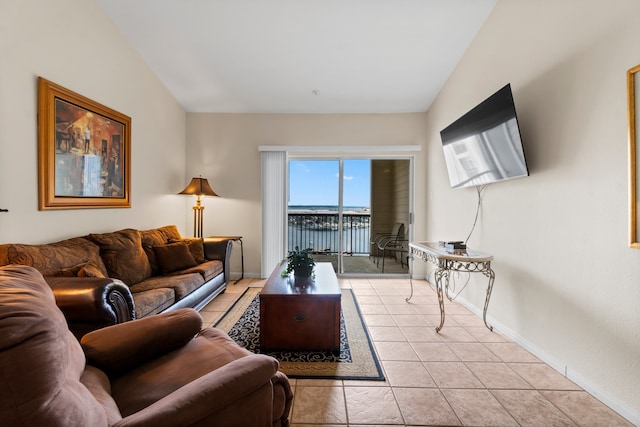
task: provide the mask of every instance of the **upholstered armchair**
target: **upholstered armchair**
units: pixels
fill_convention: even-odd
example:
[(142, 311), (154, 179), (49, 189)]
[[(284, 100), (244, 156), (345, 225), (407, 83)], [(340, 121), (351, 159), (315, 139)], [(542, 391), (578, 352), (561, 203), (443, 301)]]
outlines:
[(38, 271), (31, 267), (11, 265), (0, 268), (0, 419), (3, 425), (24, 426), (287, 426), (292, 394), (287, 376), (278, 371), (278, 362), (270, 357), (251, 353), (236, 344), (222, 331), (212, 328), (202, 329), (202, 319), (195, 310), (187, 308), (124, 323), (97, 330), (85, 335), (80, 343), (69, 330), (64, 316), (55, 303), (53, 293)]

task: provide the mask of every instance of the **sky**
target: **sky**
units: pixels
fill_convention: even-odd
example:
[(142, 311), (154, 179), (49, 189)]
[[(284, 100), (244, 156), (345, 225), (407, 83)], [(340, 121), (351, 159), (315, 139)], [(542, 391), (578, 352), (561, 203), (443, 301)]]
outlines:
[[(338, 206), (338, 198), (339, 160), (327, 160), (297, 161), (291, 160), (289, 164), (289, 205), (320, 206)], [(370, 207), (370, 179), (371, 175), (370, 166), (370, 160), (344, 160), (344, 199), (343, 206)]]

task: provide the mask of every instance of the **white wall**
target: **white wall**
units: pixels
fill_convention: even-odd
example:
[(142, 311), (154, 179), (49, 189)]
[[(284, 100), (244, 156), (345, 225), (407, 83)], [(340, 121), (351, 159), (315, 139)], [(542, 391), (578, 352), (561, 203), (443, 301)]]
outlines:
[[(427, 192), (426, 240), (465, 238), (471, 228), (476, 204), (475, 190), (450, 190), (441, 152), (439, 131), (509, 81), (512, 85), (531, 177), (491, 185), (485, 190), (479, 222), (469, 246), (495, 255), (496, 282), (488, 314), (500, 325), (592, 392), (636, 423), (640, 423), (640, 251), (628, 248), (628, 158), (626, 86), (625, 72), (640, 61), (640, 24), (640, 1), (558, 0), (519, 1), (499, 0), (498, 4), (427, 115), (427, 186), (421, 189)], [(486, 281), (475, 278), (462, 296), (481, 311)]]
[[(40, 243), (53, 241), (90, 232), (111, 231), (124, 227), (146, 228), (175, 223), (184, 233), (190, 199), (176, 195), (187, 183), (185, 175), (185, 113), (157, 78), (150, 71), (95, 2), (83, 0), (23, 0), (17, 1), (1, 0), (0, 7), (0, 207), (9, 209), (9, 213), (0, 213), (0, 242)], [(99, 209), (48, 211), (38, 211), (37, 162), (37, 81), (38, 75), (131, 117), (132, 121), (132, 144), (131, 209)]]
[[(242, 235), (245, 249), (245, 270), (248, 277), (260, 277), (261, 267), (261, 169), (259, 145), (302, 146), (425, 145), (425, 114), (345, 114), (341, 115), (303, 114), (239, 114), (187, 113), (187, 172), (195, 176), (200, 174), (207, 178), (221, 198), (204, 198), (204, 235)], [(416, 180), (424, 182), (424, 153), (419, 151), (416, 155)], [(236, 273), (240, 271), (238, 256), (234, 255), (232, 261), (232, 272)], [(419, 232), (424, 231), (421, 225)]]

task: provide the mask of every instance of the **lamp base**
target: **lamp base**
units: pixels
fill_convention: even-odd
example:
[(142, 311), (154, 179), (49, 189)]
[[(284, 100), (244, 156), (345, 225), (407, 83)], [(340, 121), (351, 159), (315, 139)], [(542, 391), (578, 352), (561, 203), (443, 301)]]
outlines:
[(194, 237), (201, 238), (203, 235), (203, 214), (204, 208), (201, 204), (200, 196), (197, 196), (196, 204), (193, 208), (194, 212)]

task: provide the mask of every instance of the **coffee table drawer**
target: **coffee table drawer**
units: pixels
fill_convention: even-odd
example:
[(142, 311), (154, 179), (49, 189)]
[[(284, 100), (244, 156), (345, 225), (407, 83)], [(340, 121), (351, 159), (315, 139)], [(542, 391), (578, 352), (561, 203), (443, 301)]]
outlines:
[(340, 344), (340, 297), (315, 295), (311, 296), (299, 295), (260, 295), (260, 336), (261, 348), (267, 350), (339, 350)]

